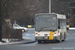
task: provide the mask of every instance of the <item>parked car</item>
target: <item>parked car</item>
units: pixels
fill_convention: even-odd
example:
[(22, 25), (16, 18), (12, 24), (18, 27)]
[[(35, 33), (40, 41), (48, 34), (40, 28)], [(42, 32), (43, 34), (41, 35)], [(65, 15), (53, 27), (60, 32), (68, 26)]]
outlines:
[(17, 24), (13, 24), (13, 29), (22, 29), (22, 32), (28, 31), (28, 28), (24, 27), (21, 27), (21, 26)]

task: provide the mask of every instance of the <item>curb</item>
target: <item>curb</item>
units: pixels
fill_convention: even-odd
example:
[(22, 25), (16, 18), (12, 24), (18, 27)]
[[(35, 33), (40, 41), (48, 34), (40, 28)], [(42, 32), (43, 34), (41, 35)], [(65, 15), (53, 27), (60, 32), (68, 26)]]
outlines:
[(30, 42), (24, 43), (22, 44), (27, 44), (36, 42), (37, 41), (34, 41)]
[(22, 44), (27, 44), (36, 42), (37, 41), (33, 41), (29, 42), (15, 42), (11, 43), (13, 42), (9, 43), (6, 43), (0, 44), (0, 46), (3, 45), (11, 45)]

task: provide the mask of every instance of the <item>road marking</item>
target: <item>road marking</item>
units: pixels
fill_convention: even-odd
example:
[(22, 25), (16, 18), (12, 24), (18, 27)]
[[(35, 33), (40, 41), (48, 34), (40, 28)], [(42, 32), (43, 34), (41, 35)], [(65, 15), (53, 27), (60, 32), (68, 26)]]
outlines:
[(75, 35), (75, 34), (66, 34), (69, 35)]
[(24, 39), (30, 39), (32, 38), (26, 37), (21, 37)]
[(27, 34), (25, 35), (29, 35), (31, 34)]
[(34, 35), (33, 33), (32, 35)]
[(71, 34), (66, 34), (69, 35)]
[(73, 35), (75, 35), (74, 33)]
[(27, 35), (35, 35), (33, 34), (24, 34)]

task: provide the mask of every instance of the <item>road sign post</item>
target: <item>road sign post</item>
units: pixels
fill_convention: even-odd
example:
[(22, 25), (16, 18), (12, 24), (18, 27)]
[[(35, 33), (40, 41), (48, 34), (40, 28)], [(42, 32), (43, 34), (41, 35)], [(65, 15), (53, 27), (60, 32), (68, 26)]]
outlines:
[(0, 42), (2, 39), (2, 22), (1, 11), (1, 0), (0, 1)]
[(51, 13), (51, 0), (49, 0), (49, 13)]

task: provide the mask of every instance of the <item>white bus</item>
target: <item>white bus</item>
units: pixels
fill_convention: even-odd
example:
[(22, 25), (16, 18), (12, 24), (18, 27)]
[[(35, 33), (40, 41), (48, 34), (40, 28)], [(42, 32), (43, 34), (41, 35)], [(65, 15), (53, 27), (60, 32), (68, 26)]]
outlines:
[(65, 40), (67, 36), (67, 32), (66, 27), (67, 29), (66, 22), (66, 16), (64, 15), (52, 13), (51, 14), (47, 13), (39, 13), (41, 14), (36, 14), (35, 17), (35, 40), (37, 40), (39, 44), (42, 40), (43, 41), (52, 40), (60, 42)]

